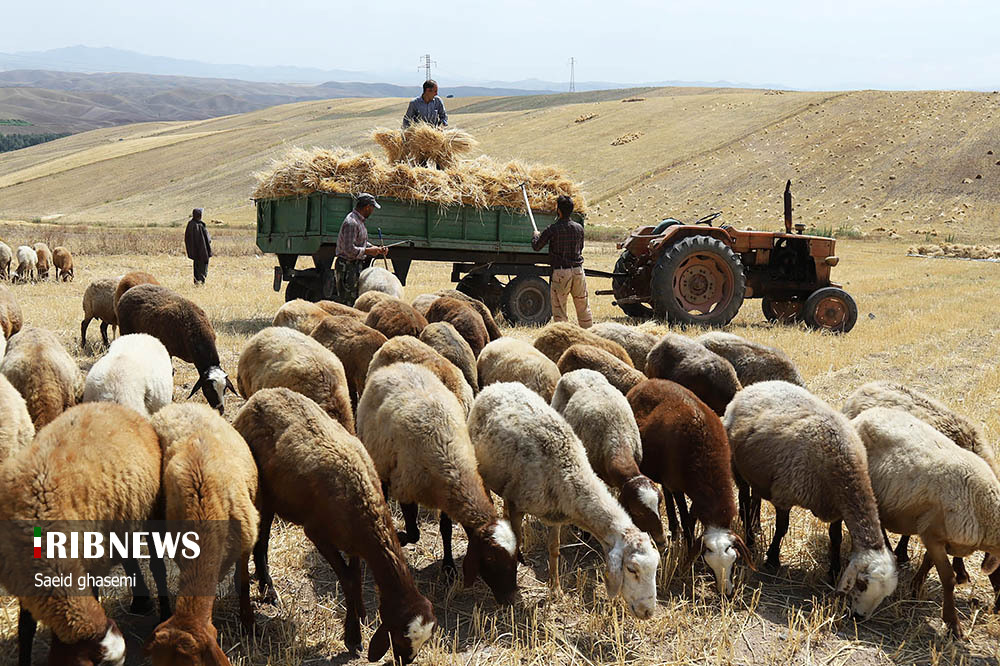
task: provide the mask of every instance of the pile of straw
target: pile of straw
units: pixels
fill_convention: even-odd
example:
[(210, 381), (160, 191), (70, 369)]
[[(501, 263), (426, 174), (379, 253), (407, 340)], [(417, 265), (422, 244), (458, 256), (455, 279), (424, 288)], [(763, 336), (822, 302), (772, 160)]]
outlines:
[(586, 213), (586, 202), (580, 187), (560, 168), (513, 161), (502, 163), (486, 156), (454, 162), (445, 169), (422, 167), (407, 160), (391, 161), (392, 156), (403, 152), (391, 138), (392, 131), (386, 130), (377, 140), (391, 158), (389, 162), (369, 152), (359, 153), (343, 148), (328, 149), (316, 148), (309, 150), (294, 148), (282, 159), (274, 162), (269, 171), (255, 174), (259, 182), (253, 196), (257, 199), (307, 195), (316, 192), (355, 194), (365, 192), (412, 202), (428, 202), (445, 206), (463, 205), (481, 208), (499, 207), (526, 212), (519, 184), (526, 182), (532, 211), (555, 212), (557, 196), (566, 195), (572, 197), (577, 211)]
[(641, 132), (630, 132), (612, 141), (610, 145), (615, 146), (625, 145), (626, 144), (636, 140), (644, 134)]
[(423, 122), (412, 124), (404, 130), (377, 128), (371, 133), (372, 140), (382, 147), (390, 163), (408, 163), (412, 165), (425, 165), (432, 161), (438, 168), (446, 169), (454, 165), (460, 156), (469, 152), (479, 144), (468, 132), (454, 128), (439, 129)]
[(591, 113), (582, 115), (575, 119), (574, 123), (582, 123), (597, 117), (597, 113)]

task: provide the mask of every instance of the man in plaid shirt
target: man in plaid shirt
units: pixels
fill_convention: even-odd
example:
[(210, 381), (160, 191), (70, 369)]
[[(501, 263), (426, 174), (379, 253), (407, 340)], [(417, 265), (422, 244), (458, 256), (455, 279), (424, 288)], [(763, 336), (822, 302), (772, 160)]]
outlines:
[(339, 231), (336, 249), (335, 276), (337, 287), (336, 301), (346, 305), (353, 306), (358, 297), (359, 277), (368, 257), (385, 256), (388, 252), (388, 248), (372, 246), (369, 242), (365, 221), (380, 206), (372, 194), (362, 193), (357, 196), (355, 207), (346, 217)]
[(532, 241), (532, 248), (537, 251), (549, 244), (549, 260), (552, 267), (552, 273), (550, 281), (550, 293), (553, 321), (568, 321), (566, 306), (567, 296), (572, 294), (577, 315), (578, 326), (588, 329), (593, 324), (588, 299), (588, 294), (584, 272), (582, 252), (584, 243), (584, 231), (582, 225), (574, 221), (570, 217), (574, 209), (573, 200), (567, 196), (560, 196), (557, 200), (558, 219), (541, 232), (534, 235)]

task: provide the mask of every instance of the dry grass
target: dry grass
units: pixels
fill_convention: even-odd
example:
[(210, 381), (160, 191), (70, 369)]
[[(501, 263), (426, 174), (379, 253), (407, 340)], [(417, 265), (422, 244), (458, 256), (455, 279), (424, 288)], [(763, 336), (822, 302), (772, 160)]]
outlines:
[[(783, 547), (784, 568), (775, 575), (745, 572), (732, 600), (718, 598), (708, 569), (675, 570), (682, 549), (671, 545), (660, 574), (658, 615), (647, 622), (630, 617), (620, 602), (608, 603), (602, 581), (602, 558), (592, 542), (573, 530), (563, 534), (563, 598), (548, 594), (544, 532), (530, 518), (526, 525), (528, 565), (520, 568), (521, 601), (512, 609), (498, 608), (482, 582), (469, 591), (446, 580), (440, 573), (440, 542), (435, 517), (423, 511), (421, 543), (404, 548), (420, 588), (434, 603), (441, 627), (418, 661), (423, 664), (833, 664), (996, 664), (1000, 653), (1000, 619), (988, 612), (992, 602), (989, 582), (971, 565), (973, 583), (957, 591), (957, 607), (969, 639), (950, 642), (940, 620), (940, 587), (933, 572), (922, 596), (915, 599), (908, 589), (915, 564), (902, 569), (899, 588), (870, 621), (858, 624), (846, 618), (825, 579), (827, 527), (797, 509)], [(748, 302), (730, 328), (735, 333), (786, 349), (814, 392), (838, 406), (860, 384), (879, 378), (901, 381), (932, 394), (983, 424), (991, 441), (1000, 435), (998, 408), (1000, 311), (995, 307), (1000, 271), (993, 263), (929, 261), (906, 257), (903, 243), (841, 242), (836, 276), (856, 298), (861, 312), (856, 329), (843, 337), (765, 323), (756, 300)], [(273, 258), (221, 257), (212, 260), (207, 287), (192, 287), (189, 262), (179, 256), (89, 256), (78, 262), (76, 282), (13, 286), (29, 323), (54, 329), (85, 369), (97, 359), (100, 349), (78, 350), (81, 294), (90, 280), (134, 269), (148, 270), (204, 307), (216, 326), (223, 367), (234, 373), (239, 352), (253, 333), (267, 325), (283, 299), (270, 289)], [(271, 541), (272, 570), (283, 602), (277, 609), (253, 602), (259, 629), (254, 639), (240, 635), (230, 579), (214, 613), (223, 646), (235, 664), (364, 664), (365, 660), (344, 654), (341, 631), (344, 608), (335, 575), (298, 528), (278, 524)], [(128, 638), (129, 664), (141, 663), (140, 646), (155, 624), (153, 617), (129, 617), (122, 596), (111, 596), (105, 604)], [(411, 271), (406, 298), (449, 285), (446, 265), (416, 262)], [(17, 603), (6, 597), (0, 604), (0, 664), (14, 664)], [(588, 266), (609, 270), (617, 253), (610, 244), (592, 244), (586, 252)], [(197, 375), (189, 365), (176, 361), (176, 400), (184, 400)], [(627, 321), (606, 297), (591, 297), (596, 319)], [(48, 631), (40, 630), (35, 655), (40, 660), (48, 647)], [(366, 588), (367, 607), (374, 614), (375, 593), (369, 576)], [(461, 558), (465, 546), (461, 529), (456, 530), (456, 556)], [(529, 339), (535, 331), (518, 327), (505, 333)], [(230, 397), (226, 415), (232, 419), (242, 401)], [(769, 539), (773, 517), (765, 508), (764, 538)], [(590, 289), (607, 288), (606, 280), (591, 279)], [(365, 640), (376, 626), (370, 615)], [(90, 341), (100, 339), (95, 326), (91, 326)], [(910, 554), (918, 561), (919, 546), (913, 545)]]
[(405, 130), (377, 128), (371, 132), (371, 139), (382, 147), (390, 163), (408, 162), (412, 164), (425, 164), (432, 161), (440, 170), (454, 166), (461, 156), (469, 152), (479, 144), (470, 133), (457, 128), (438, 128), (423, 122), (410, 124)]

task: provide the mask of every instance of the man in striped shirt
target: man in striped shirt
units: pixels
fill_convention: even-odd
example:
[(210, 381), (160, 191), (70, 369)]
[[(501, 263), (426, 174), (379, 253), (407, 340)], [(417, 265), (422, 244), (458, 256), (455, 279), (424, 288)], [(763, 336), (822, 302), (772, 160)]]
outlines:
[(337, 286), (337, 302), (347, 305), (353, 306), (358, 297), (359, 275), (368, 257), (383, 256), (388, 255), (388, 248), (373, 246), (369, 243), (365, 221), (380, 206), (372, 194), (363, 193), (358, 195), (354, 209), (346, 216), (338, 234), (336, 249), (335, 274)]

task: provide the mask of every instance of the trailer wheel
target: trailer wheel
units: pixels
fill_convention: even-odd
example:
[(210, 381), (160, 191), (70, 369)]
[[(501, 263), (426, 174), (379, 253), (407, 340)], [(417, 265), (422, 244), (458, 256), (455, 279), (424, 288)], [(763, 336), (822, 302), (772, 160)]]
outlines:
[(285, 290), (285, 301), (288, 302), (297, 299), (302, 299), (313, 302), (321, 300), (315, 292), (302, 282), (292, 279), (289, 282)]
[(511, 280), (503, 291), (503, 313), (506, 319), (513, 325), (541, 326), (548, 322), (551, 317), (550, 286), (542, 277), (534, 276), (519, 276)]
[(652, 300), (657, 315), (675, 323), (720, 326), (729, 323), (738, 313), (745, 296), (745, 278), (741, 262), (728, 245), (711, 236), (691, 236), (681, 240), (665, 251), (654, 268), (651, 281)]
[(845, 290), (835, 287), (826, 287), (813, 292), (806, 300), (803, 309), (804, 318), (807, 324), (814, 328), (846, 333), (852, 329), (856, 322), (858, 313), (857, 306), (853, 298)]
[(761, 305), (762, 311), (766, 319), (771, 322), (786, 324), (794, 323), (802, 320), (803, 304), (803, 300), (774, 300), (766, 296), (762, 298)]

